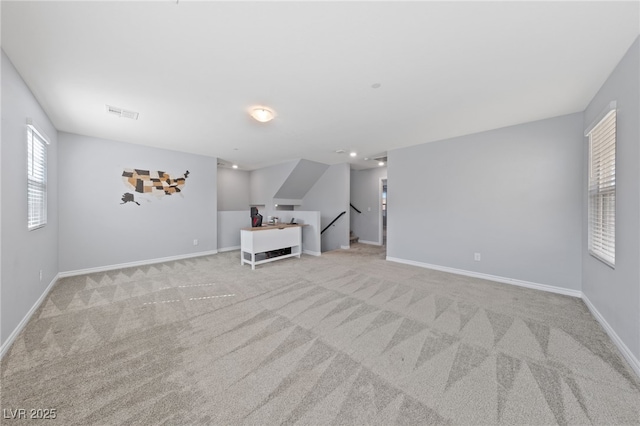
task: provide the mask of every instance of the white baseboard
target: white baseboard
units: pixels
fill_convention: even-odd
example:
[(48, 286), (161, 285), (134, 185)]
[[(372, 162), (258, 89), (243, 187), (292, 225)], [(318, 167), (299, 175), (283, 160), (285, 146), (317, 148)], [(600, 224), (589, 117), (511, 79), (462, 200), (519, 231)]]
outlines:
[(358, 242), (360, 243), (372, 245), (380, 246), (383, 245), (379, 242), (370, 241), (364, 240), (360, 240), (359, 238)]
[(126, 268), (143, 266), (148, 265), (185, 259), (210, 255), (217, 254), (219, 250), (208, 251), (188, 254), (168, 257), (151, 259), (140, 261), (117, 264), (84, 269), (60, 272), (58, 275), (60, 278), (86, 274)]
[(302, 250), (302, 253), (314, 256), (321, 256), (321, 252), (317, 252), (308, 250)]
[(623, 356), (627, 361), (638, 377), (640, 377), (640, 360), (638, 360), (600, 313), (591, 302), (586, 295), (582, 294), (582, 298), (591, 313), (601, 325), (612, 340)]
[(220, 248), (216, 251), (218, 251), (218, 253), (225, 252), (229, 251), (240, 250), (241, 246), (237, 245), (239, 246), (234, 246), (230, 247)]
[(539, 290), (566, 295), (579, 298), (582, 297), (582, 291), (569, 289), (510, 278), (481, 273), (425, 263), (386, 256), (386, 260), (440, 271), (498, 282), (503, 283)]
[(43, 302), (57, 281), (60, 277), (59, 273), (52, 280), (44, 291), (31, 308), (26, 314), (20, 322), (6, 340), (0, 347), (0, 359), (2, 359), (17, 337), (22, 330)]
[(350, 249), (350, 245), (341, 245), (340, 248), (344, 250), (346, 250)]

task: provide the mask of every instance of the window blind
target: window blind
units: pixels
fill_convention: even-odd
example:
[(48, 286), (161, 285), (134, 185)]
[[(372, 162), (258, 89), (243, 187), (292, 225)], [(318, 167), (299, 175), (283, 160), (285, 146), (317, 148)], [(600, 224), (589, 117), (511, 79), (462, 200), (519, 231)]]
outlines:
[(28, 213), (27, 217), (28, 229), (31, 230), (44, 226), (47, 222), (47, 141), (33, 124), (27, 124), (27, 195)]
[(588, 224), (589, 228), (588, 237), (588, 249), (592, 255), (613, 267), (615, 263), (615, 209), (616, 187), (616, 110), (612, 109), (588, 132), (589, 142), (589, 181)]

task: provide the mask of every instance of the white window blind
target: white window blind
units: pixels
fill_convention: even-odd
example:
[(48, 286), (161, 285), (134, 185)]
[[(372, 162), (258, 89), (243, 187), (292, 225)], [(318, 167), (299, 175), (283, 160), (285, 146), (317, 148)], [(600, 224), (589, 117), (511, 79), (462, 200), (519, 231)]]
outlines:
[(616, 181), (616, 109), (612, 109), (591, 129), (587, 135), (589, 139), (589, 176), (588, 189), (589, 193), (588, 212), (588, 247), (590, 254), (613, 267), (615, 263), (615, 213)]
[(47, 149), (48, 141), (29, 119), (27, 122), (27, 185), (28, 215), (27, 220), (29, 231), (44, 226), (47, 222)]

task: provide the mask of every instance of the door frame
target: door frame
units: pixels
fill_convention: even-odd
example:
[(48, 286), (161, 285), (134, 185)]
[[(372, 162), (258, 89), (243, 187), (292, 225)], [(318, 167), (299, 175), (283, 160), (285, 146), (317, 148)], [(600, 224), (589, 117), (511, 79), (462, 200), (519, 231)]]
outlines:
[[(387, 181), (387, 177), (379, 178), (379, 195), (378, 199), (379, 219), (378, 245), (382, 246), (384, 241), (383, 232), (383, 211), (382, 207), (383, 195), (383, 191), (385, 181)], [(387, 210), (387, 226), (388, 224), (388, 208)], [(388, 187), (387, 189), (387, 201), (388, 199)]]

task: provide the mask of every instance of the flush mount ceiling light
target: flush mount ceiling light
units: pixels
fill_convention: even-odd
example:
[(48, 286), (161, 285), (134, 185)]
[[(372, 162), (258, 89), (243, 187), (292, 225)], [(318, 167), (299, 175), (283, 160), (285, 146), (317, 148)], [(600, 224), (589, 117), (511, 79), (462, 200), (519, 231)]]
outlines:
[(384, 166), (385, 164), (385, 162), (381, 161), (379, 163), (378, 161), (378, 166)]
[(357, 153), (355, 152), (350, 152), (350, 156), (352, 157), (356, 157), (357, 155)]
[(262, 106), (251, 107), (250, 113), (251, 117), (260, 122), (265, 123), (271, 121), (275, 117), (275, 113), (272, 109)]

